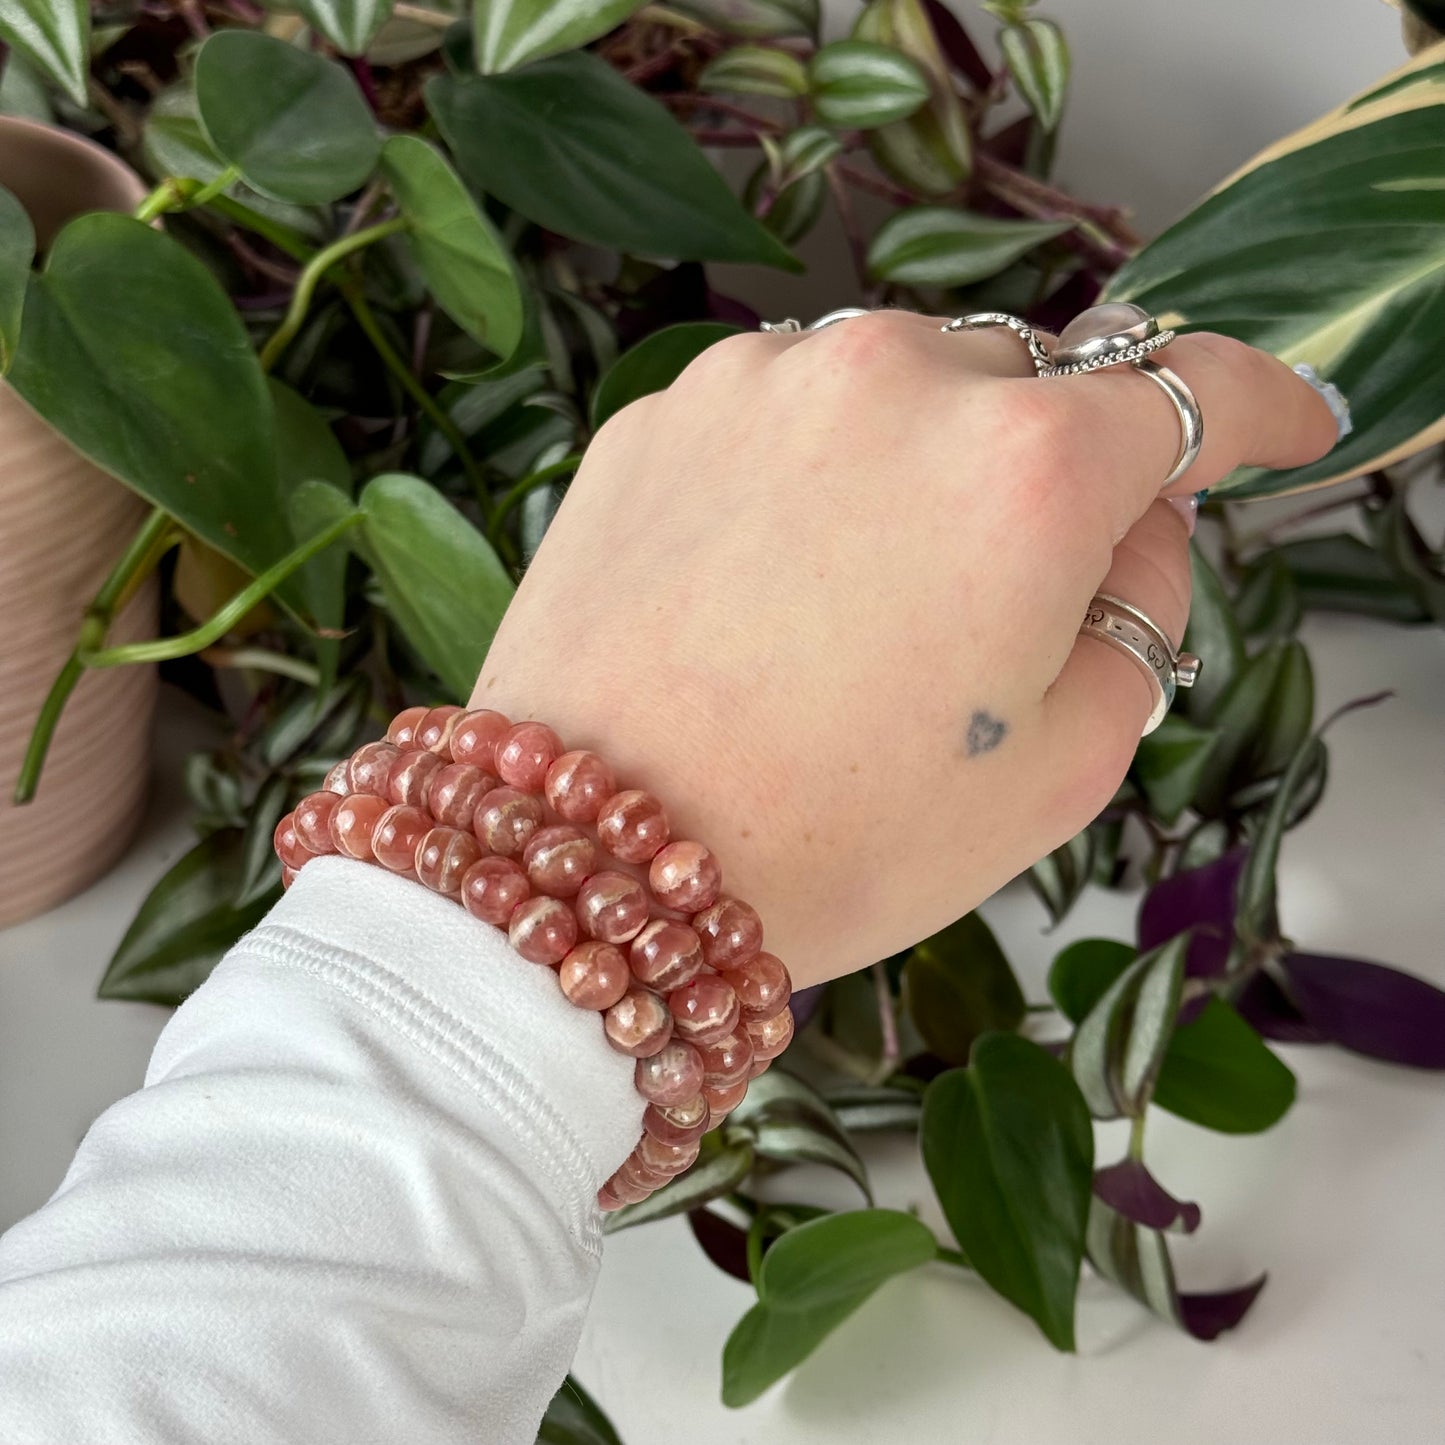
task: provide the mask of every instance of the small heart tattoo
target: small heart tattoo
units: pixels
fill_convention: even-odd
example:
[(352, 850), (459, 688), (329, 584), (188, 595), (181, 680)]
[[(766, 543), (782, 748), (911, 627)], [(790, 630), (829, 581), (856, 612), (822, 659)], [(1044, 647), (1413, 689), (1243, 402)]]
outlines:
[(982, 710), (973, 712), (968, 728), (966, 739), (967, 756), (974, 757), (991, 751), (997, 747), (1007, 733), (1007, 724)]

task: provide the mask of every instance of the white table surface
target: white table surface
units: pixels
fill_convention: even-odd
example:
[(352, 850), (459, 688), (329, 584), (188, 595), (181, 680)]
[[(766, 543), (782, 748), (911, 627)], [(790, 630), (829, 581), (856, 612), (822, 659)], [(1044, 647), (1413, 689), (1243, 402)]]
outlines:
[[(853, 1441), (1108, 1445), (1326, 1445), (1378, 1441), (1415, 1445), (1445, 1437), (1445, 1077), (1392, 1068), (1322, 1048), (1284, 1050), (1300, 1081), (1299, 1103), (1274, 1131), (1248, 1139), (1217, 1136), (1156, 1112), (1149, 1125), (1150, 1166), (1177, 1194), (1203, 1204), (1203, 1229), (1175, 1249), (1184, 1287), (1227, 1288), (1268, 1268), (1271, 1280), (1243, 1327), (1211, 1346), (1192, 1342), (1098, 1280), (1086, 1278), (1080, 1298), (1078, 1356), (1054, 1354), (1030, 1322), (954, 1269), (933, 1265), (886, 1286), (785, 1383), (742, 1413), (718, 1404), (720, 1348), (752, 1295), (705, 1260), (683, 1222), (669, 1221), (612, 1237), (575, 1371), (608, 1409), (628, 1445), (685, 1439), (692, 1445)], [(1445, 983), (1445, 632), (1319, 617), (1304, 629), (1318, 668), (1319, 715), (1347, 699), (1392, 686), (1395, 700), (1342, 722), (1331, 737), (1332, 781), (1319, 811), (1286, 841), (1281, 871), (1284, 924), (1304, 947), (1383, 959)], [(164, 1010), (93, 998), (104, 963), (148, 886), (190, 842), (173, 765), (182, 750), (173, 736), (142, 836), (122, 864), (78, 900), (0, 935), (0, 1228), (44, 1202), (93, 1117), (139, 1082)], [(1059, 933), (1045, 936), (1040, 908), (1018, 887), (986, 908), (1034, 998), (1051, 955), (1073, 936), (1128, 936), (1136, 899), (1092, 892)], [(880, 1200), (942, 1223), (911, 1145), (883, 1138), (867, 1145)], [(788, 1183), (800, 1197), (851, 1205), (832, 1176), (798, 1173)], [(1101, 1130), (1101, 1159), (1117, 1153), (1118, 1135)]]

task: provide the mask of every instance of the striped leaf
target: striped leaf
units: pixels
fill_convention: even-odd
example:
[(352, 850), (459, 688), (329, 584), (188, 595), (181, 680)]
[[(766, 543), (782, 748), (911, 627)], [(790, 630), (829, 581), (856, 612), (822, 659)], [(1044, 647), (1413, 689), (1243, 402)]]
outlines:
[(1055, 23), (1043, 19), (1031, 19), (1005, 27), (999, 34), (1000, 50), (1016, 86), (1045, 131), (1052, 131), (1057, 127), (1062, 115), (1070, 73), (1070, 53), (1063, 34)]
[(930, 97), (930, 84), (912, 60), (889, 47), (866, 40), (842, 40), (826, 46), (816, 53), (808, 70), (817, 116), (828, 125), (847, 128), (872, 129), (900, 121), (915, 113)]
[(86, 106), (90, 35), (90, 6), (87, 0), (0, 0), (0, 39), (16, 49), (65, 92), (77, 105)]
[(394, 0), (289, 0), (289, 8), (296, 8), (314, 29), (345, 55), (360, 55), (392, 12)]
[(698, 82), (700, 90), (713, 93), (753, 94), (788, 99), (807, 94), (808, 76), (802, 61), (790, 53), (776, 48), (742, 44), (722, 53), (705, 68)]
[(837, 1169), (853, 1179), (871, 1205), (872, 1199), (866, 1168), (835, 1114), (821, 1095), (799, 1078), (775, 1068), (752, 1082), (743, 1103), (729, 1116), (729, 1125), (746, 1131), (751, 1136), (757, 1155), (785, 1163), (813, 1162)]
[(718, 1136), (710, 1135), (705, 1138), (703, 1152), (697, 1163), (644, 1200), (609, 1213), (603, 1220), (603, 1233), (611, 1233), (621, 1229), (691, 1211), (737, 1189), (747, 1178), (753, 1168), (754, 1152), (750, 1143), (743, 1140), (709, 1149), (708, 1141)]
[(473, 0), (474, 41), (477, 67), (484, 75), (506, 71), (544, 57), (580, 47), (617, 27), (644, 4), (644, 0)]
[(1156, 313), (1166, 325), (1222, 331), (1276, 353), (1289, 363), (1307, 362), (1340, 387), (1351, 403), (1355, 430), (1318, 463), (1285, 471), (1240, 470), (1219, 486), (1239, 496), (1257, 496), (1317, 487), (1399, 461), (1445, 439), (1445, 372), (1439, 365), (1440, 336), (1445, 335), (1445, 47), (1442, 43), (1331, 114), (1268, 148), (1120, 270), (1109, 287), (1108, 299), (1128, 299)]

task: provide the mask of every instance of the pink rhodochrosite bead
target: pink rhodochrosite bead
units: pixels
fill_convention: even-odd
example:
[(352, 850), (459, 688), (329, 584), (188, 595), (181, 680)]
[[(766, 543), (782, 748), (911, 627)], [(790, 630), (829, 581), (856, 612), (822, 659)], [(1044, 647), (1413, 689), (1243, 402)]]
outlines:
[(673, 1025), (672, 1017), (662, 997), (648, 990), (634, 987), (604, 1013), (604, 1028), (609, 1044), (618, 1051), (636, 1058), (649, 1057), (658, 1052), (670, 1041)]
[(496, 744), (512, 727), (511, 721), (499, 712), (486, 709), (467, 711), (456, 720), (450, 737), (451, 755), (454, 762), (474, 766), (489, 774), (496, 774)]
[(717, 899), (721, 884), (721, 869), (714, 855), (701, 843), (690, 840), (680, 840), (666, 844), (652, 860), (649, 871), (649, 882), (655, 897), (665, 906), (679, 911), (694, 912), (707, 908)]
[(789, 1001), (791, 994), (791, 982), (786, 966), (774, 955), (764, 950), (732, 970), (728, 977), (740, 1003), (742, 1018), (746, 1020), (764, 1019), (777, 1014)]
[(431, 781), (445, 765), (440, 757), (424, 750), (412, 749), (401, 753), (390, 769), (387, 781), (387, 796), (392, 803), (426, 808)]
[(425, 803), (438, 824), (470, 831), (478, 804), (485, 795), (497, 786), (497, 778), (471, 765), (453, 763), (444, 765), (432, 776)]
[(331, 837), (329, 827), (331, 815), (340, 801), (340, 796), (327, 790), (306, 795), (297, 805), (293, 814), (296, 835), (303, 847), (313, 854), (335, 853), (336, 846)]
[(740, 1014), (738, 1001), (733, 989), (727, 981), (713, 973), (702, 973), (686, 984), (673, 990), (667, 999), (674, 1018), (675, 1033), (682, 1038), (700, 1045), (710, 1044), (730, 1034), (738, 1025)]
[(508, 924), (509, 940), (522, 957), (539, 964), (552, 965), (559, 964), (578, 940), (578, 924), (572, 908), (562, 900), (546, 896), (535, 896), (518, 905), (511, 915)]
[(391, 768), (401, 754), (399, 749), (387, 742), (373, 742), (358, 748), (349, 761), (348, 778), (351, 793), (367, 793), (384, 798), (388, 796), (387, 789), (388, 776)]
[(514, 724), (496, 746), (496, 773), (506, 783), (530, 793), (541, 793), (548, 770), (564, 750), (561, 740), (553, 729), (541, 722), (528, 721)]
[(647, 863), (669, 841), (670, 827), (666, 814), (659, 800), (644, 791), (633, 789), (617, 793), (606, 802), (598, 814), (596, 825), (599, 839), (603, 847), (617, 858), (634, 863)]
[(424, 885), (436, 892), (451, 896), (459, 895), (463, 874), (482, 857), (480, 846), (471, 833), (455, 828), (438, 826), (430, 829), (416, 847), (415, 864), (417, 877)]
[(584, 750), (574, 750), (562, 754), (548, 768), (544, 784), (547, 801), (562, 818), (573, 823), (591, 823), (595, 821), (602, 807), (616, 790), (615, 776), (609, 765), (597, 754)]
[(543, 822), (543, 807), (540, 799), (514, 787), (502, 786), (491, 790), (479, 801), (473, 820), (474, 834), (485, 849), (498, 856), (513, 857), (521, 854), (527, 842)]
[(371, 836), (377, 822), (390, 806), (386, 800), (371, 794), (351, 794), (341, 800), (332, 813), (329, 825), (333, 841), (339, 852), (354, 859), (369, 861), (373, 859)]
[(703, 1063), (698, 1051), (689, 1044), (674, 1038), (655, 1055), (637, 1060), (634, 1077), (637, 1090), (649, 1102), (666, 1107), (684, 1103), (698, 1095), (703, 1083)]
[[(642, 1202), (652, 1191), (648, 1188), (623, 1177), (619, 1171), (612, 1176), (603, 1187), (604, 1191), (608, 1191), (609, 1195), (618, 1201), (614, 1207), (619, 1208), (628, 1204)], [(599, 1203), (603, 1193), (599, 1190)]]
[(666, 1107), (650, 1104), (643, 1114), (643, 1130), (663, 1143), (674, 1145), (690, 1143), (701, 1138), (708, 1128), (709, 1116), (706, 1100), (700, 1092), (682, 1104)]
[(531, 896), (531, 887), (521, 867), (513, 860), (494, 856), (482, 858), (467, 869), (462, 879), (460, 894), (463, 905), (469, 913), (487, 923), (505, 929), (515, 908)]
[(723, 894), (710, 906), (692, 918), (692, 925), (701, 939), (704, 959), (708, 966), (721, 971), (731, 970), (758, 953), (762, 943), (763, 933), (761, 920), (755, 909), (741, 900)]
[(747, 1080), (754, 1058), (753, 1042), (743, 1029), (739, 1028), (699, 1048), (704, 1068), (704, 1086), (714, 1088), (726, 1088)]
[(749, 1081), (760, 1076), (768, 1070), (771, 1065), (771, 1060), (754, 1058), (747, 1075)]
[(665, 993), (678, 988), (692, 980), (703, 967), (702, 951), (697, 935), (689, 926), (664, 919), (652, 919), (637, 935), (630, 945), (630, 961), (633, 974), (645, 986)]
[(344, 759), (333, 765), (326, 775), (323, 784), (323, 790), (343, 797), (350, 792), (348, 777), (350, 759)]
[(781, 1054), (791, 1041), (794, 1031), (794, 1021), (790, 1010), (785, 1009), (768, 1019), (748, 1021), (744, 1027), (753, 1043), (755, 1057), (769, 1061)]
[(704, 1085), (703, 1093), (709, 1107), (710, 1118), (714, 1125), (719, 1123), (741, 1103), (746, 1094), (748, 1081), (746, 1079), (736, 1084), (729, 1086), (716, 1086)]
[(315, 854), (300, 841), (295, 827), (294, 814), (286, 814), (277, 824), (273, 834), (273, 847), (283, 866), (298, 869)]
[(568, 953), (559, 966), (559, 982), (565, 997), (576, 1007), (599, 1011), (609, 1008), (624, 996), (632, 982), (629, 965), (622, 951), (612, 944), (596, 940), (588, 940), (579, 944)]
[(282, 883), (283, 891), (289, 890), (297, 875), (299, 870), (282, 865)]
[(413, 742), (413, 746), (432, 752), (442, 757), (444, 761), (451, 761), (450, 736), (457, 720), (464, 710), (454, 705), (444, 705), (429, 709), (416, 726)]
[(649, 919), (650, 909), (646, 889), (631, 875), (612, 870), (603, 870), (588, 877), (577, 894), (576, 909), (582, 929), (591, 937), (616, 945), (633, 939)]
[(579, 828), (568, 823), (539, 828), (526, 842), (522, 855), (522, 863), (535, 890), (559, 898), (569, 898), (576, 895), (595, 866), (596, 848), (591, 838)]
[(422, 809), (408, 805), (392, 805), (380, 816), (372, 832), (371, 845), (375, 860), (388, 870), (405, 875), (414, 875), (417, 847), (433, 826), (431, 816)]
[(648, 1132), (644, 1132), (634, 1151), (634, 1156), (647, 1167), (669, 1176), (674, 1176), (683, 1172), (695, 1162), (700, 1152), (699, 1141), (680, 1144), (665, 1143)]
[(619, 1168), (618, 1173), (624, 1180), (652, 1192), (668, 1183), (673, 1176), (652, 1169), (642, 1161), (635, 1150)]
[(417, 726), (430, 710), (424, 706), (414, 706), (404, 709), (395, 716), (387, 729), (386, 740), (400, 749), (406, 749), (414, 746), (415, 733)]

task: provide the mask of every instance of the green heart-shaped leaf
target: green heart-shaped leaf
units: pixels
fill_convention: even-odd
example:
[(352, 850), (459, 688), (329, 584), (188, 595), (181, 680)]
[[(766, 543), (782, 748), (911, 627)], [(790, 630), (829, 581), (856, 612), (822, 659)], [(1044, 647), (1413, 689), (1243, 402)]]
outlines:
[(633, 401), (670, 386), (690, 362), (715, 343), (739, 332), (739, 327), (719, 322), (684, 322), (665, 328), (649, 336), (621, 356), (600, 379), (592, 401), (592, 426), (597, 430), (614, 414)]
[(921, 1138), (924, 1161), (951, 1229), (974, 1268), (991, 1287), (1032, 1317), (1057, 1349), (1074, 1349), (1074, 1309), (1092, 1183), (1093, 1133), (1087, 1106), (1068, 1070), (1039, 1046), (1014, 1034), (988, 1034), (977, 1042), (968, 1068), (943, 1073), (930, 1084), (925, 1100)]
[(881, 226), (868, 249), (868, 264), (871, 274), (881, 279), (914, 286), (945, 287), (968, 285), (997, 274), (1037, 246), (1071, 229), (1070, 222), (1037, 222), (985, 216), (947, 207), (921, 206), (899, 211)]
[(817, 117), (828, 125), (845, 128), (870, 129), (903, 120), (921, 108), (931, 95), (928, 80), (910, 58), (887, 46), (857, 39), (832, 42), (815, 53), (807, 73)]
[(21, 342), (8, 378), (25, 400), (80, 451), (182, 522), (191, 531), (255, 574), (289, 553), (293, 544), (278, 494), (273, 408), (264, 378), (236, 310), (205, 266), (175, 240), (126, 216), (93, 212), (67, 224), (52, 246), (43, 272), (30, 278)]
[(222, 158), (239, 169), (247, 182), (262, 194), (282, 200), (315, 205), (334, 201), (361, 187), (375, 167), (381, 146), (376, 124), (353, 78), (337, 62), (257, 31), (230, 29), (212, 33), (197, 53), (194, 79), (198, 114), (211, 145)]
[(89, 0), (0, 0), (0, 39), (16, 49), (66, 93), (76, 105), (85, 108), (89, 102), (87, 91), (91, 19)]
[(461, 170), (472, 183), (539, 224), (575, 239), (647, 256), (758, 262), (798, 270), (792, 255), (747, 213), (688, 134), (658, 103), (629, 84), (603, 60), (589, 53), (575, 52), (545, 60), (508, 75), (435, 76), (425, 88), (428, 105)]
[(35, 248), (34, 228), (24, 207), (12, 193), (0, 186), (0, 376), (7, 370), (18, 346), (21, 321)]
[(993, 1030), (1009, 1032), (1017, 1028), (1028, 1008), (1020, 986), (993, 932), (977, 913), (970, 913), (916, 945), (905, 962), (903, 977), (910, 1015), (930, 1050), (950, 1064), (966, 1063), (976, 1039)]
[(1064, 1016), (1076, 1024), (1080, 1023), (1135, 961), (1138, 952), (1131, 945), (1114, 940), (1087, 938), (1071, 943), (1058, 954), (1051, 965), (1047, 980), (1048, 992)]
[(525, 318), (520, 286), (507, 248), (442, 155), (426, 142), (412, 135), (396, 135), (385, 141), (380, 166), (408, 224), (407, 238), (427, 284), (444, 311), (471, 335), (504, 359), (511, 357), (522, 337)]
[(477, 70), (488, 74), (515, 69), (532, 61), (579, 47), (609, 32), (642, 7), (646, 0), (472, 0), (473, 36)]
[(724, 1349), (722, 1402), (735, 1408), (750, 1403), (810, 1355), (825, 1338), (864, 1303), (883, 1283), (936, 1257), (937, 1247), (931, 1231), (912, 1216), (895, 1210), (873, 1209), (824, 1216), (789, 1230), (774, 1242), (763, 1256), (757, 1279), (759, 1299), (733, 1330)]

